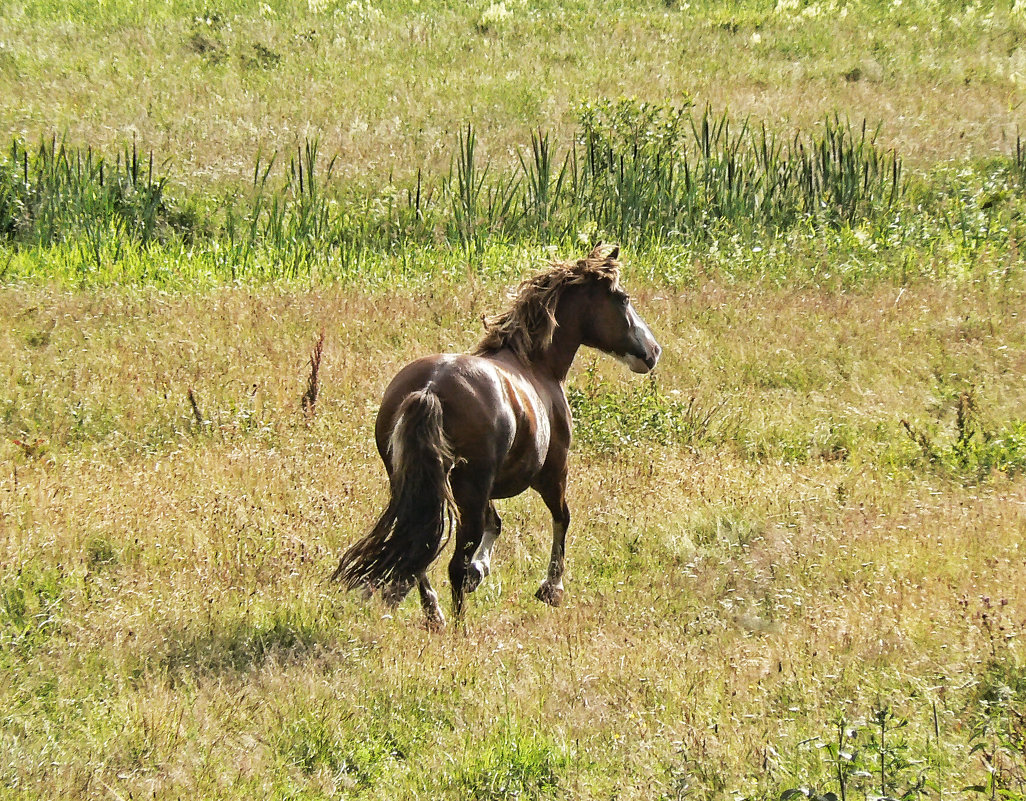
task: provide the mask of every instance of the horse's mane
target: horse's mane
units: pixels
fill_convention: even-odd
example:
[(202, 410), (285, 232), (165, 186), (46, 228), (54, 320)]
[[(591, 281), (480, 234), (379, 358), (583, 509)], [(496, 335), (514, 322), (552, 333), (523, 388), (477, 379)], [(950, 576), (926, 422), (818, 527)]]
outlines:
[(512, 305), (507, 311), (484, 319), (485, 334), (473, 352), (476, 356), (492, 353), (508, 347), (523, 361), (529, 361), (552, 342), (556, 327), (555, 310), (563, 291), (570, 286), (582, 284), (595, 279), (606, 281), (615, 289), (619, 281), (618, 247), (598, 245), (586, 258), (551, 263), (549, 268), (527, 278), (510, 294)]

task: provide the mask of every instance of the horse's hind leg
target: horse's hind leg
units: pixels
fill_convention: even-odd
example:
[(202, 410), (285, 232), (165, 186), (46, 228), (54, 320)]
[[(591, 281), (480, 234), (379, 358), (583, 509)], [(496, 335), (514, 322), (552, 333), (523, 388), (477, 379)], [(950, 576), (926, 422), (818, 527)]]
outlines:
[(389, 609), (395, 609), (408, 594), (413, 587), (415, 582), (415, 577), (402, 577), (390, 581), (382, 586), (381, 591), (381, 596), (382, 600)]
[(480, 543), (475, 552), (468, 568), (465, 584), (467, 594), (475, 591), (483, 580), (490, 572), (490, 563), (492, 548), (501, 533), (501, 519), (498, 514), (493, 503), (489, 502), (487, 510), (486, 525)]
[(490, 475), (480, 475), (472, 476), (465, 472), (458, 479), (454, 476), (452, 482), (453, 492), (460, 514), (460, 520), (456, 533), (454, 552), (448, 567), (453, 603), (453, 614), (457, 621), (461, 618), (467, 589), (471, 562), (476, 551), (482, 542), (487, 525), (491, 479)]
[(389, 610), (393, 610), (398, 606), (410, 591), (415, 583), (418, 587), (422, 607), (424, 611), (428, 628), (434, 630), (444, 629), (446, 622), (438, 601), (438, 595), (431, 586), (426, 570), (413, 577), (406, 577), (399, 579), (395, 579), (383, 586), (381, 593), (382, 600)]
[(446, 622), (438, 601), (438, 596), (432, 587), (425, 572), (418, 574), (417, 579), (421, 602), (426, 618), (427, 627), (432, 630), (440, 631), (445, 628)]

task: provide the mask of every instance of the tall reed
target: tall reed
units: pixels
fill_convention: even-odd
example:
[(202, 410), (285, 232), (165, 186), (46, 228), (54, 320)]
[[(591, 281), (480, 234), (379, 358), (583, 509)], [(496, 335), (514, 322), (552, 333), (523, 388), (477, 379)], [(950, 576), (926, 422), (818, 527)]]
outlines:
[(357, 268), (363, 254), (449, 243), (474, 252), (492, 241), (557, 243), (598, 236), (638, 245), (675, 239), (697, 243), (728, 230), (749, 237), (772, 235), (799, 224), (824, 228), (881, 219), (905, 191), (900, 157), (877, 145), (877, 131), (830, 117), (815, 131), (786, 139), (766, 127), (713, 110), (619, 101), (582, 106), (576, 135), (562, 150), (545, 131), (535, 131), (513, 163), (499, 164), (481, 156), (478, 133), (471, 124), (457, 133), (448, 174), (433, 177), (419, 170), (409, 183), (391, 180), (375, 191), (348, 185), (334, 177), (337, 158), (322, 159), (317, 138), (304, 140), (291, 155), (257, 155), (251, 186), (232, 192), (217, 210), (200, 216), (186, 202), (168, 196), (166, 176), (155, 172), (153, 153), (141, 160), (134, 142), (111, 160), (51, 140), (32, 152), (17, 140), (0, 164), (0, 241), (27, 248), (75, 241), (84, 271), (118, 258), (124, 244), (144, 245), (156, 239), (177, 238), (209, 253), (216, 270), (232, 281), (242, 275), (295, 278), (325, 270), (341, 276)]
[(171, 232), (184, 233), (193, 224), (188, 214), (172, 210), (165, 195), (167, 176), (155, 173), (153, 152), (141, 159), (134, 140), (111, 160), (98, 156), (89, 148), (72, 148), (54, 137), (32, 150), (18, 140), (12, 141), (6, 159), (0, 160), (0, 241), (43, 246), (81, 235), (95, 242), (109, 231), (130, 237), (143, 244)]

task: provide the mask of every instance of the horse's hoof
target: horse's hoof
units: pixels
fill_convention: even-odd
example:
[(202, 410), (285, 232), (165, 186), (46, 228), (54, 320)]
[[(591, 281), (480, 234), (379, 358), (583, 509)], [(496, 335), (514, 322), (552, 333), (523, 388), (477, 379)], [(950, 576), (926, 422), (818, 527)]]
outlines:
[(426, 629), (430, 632), (435, 633), (440, 633), (444, 631), (447, 624), (445, 618), (440, 613), (436, 616), (427, 615), (425, 622)]
[(563, 596), (563, 588), (552, 586), (548, 582), (544, 582), (536, 593), (536, 598), (553, 607), (558, 607), (562, 604)]
[(474, 592), (480, 585), (483, 580), (489, 575), (490, 571), (487, 565), (478, 561), (474, 561), (469, 564), (465, 579), (465, 592), (470, 593)]

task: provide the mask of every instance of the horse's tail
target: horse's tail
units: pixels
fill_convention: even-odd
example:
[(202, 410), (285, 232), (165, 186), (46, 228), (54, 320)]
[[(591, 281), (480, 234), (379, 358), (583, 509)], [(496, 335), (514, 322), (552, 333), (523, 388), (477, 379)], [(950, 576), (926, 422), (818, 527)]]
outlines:
[(331, 578), (340, 581), (349, 589), (364, 586), (374, 589), (392, 583), (410, 585), (413, 578), (428, 567), (445, 545), (443, 539), (458, 522), (458, 512), (449, 478), (456, 457), (442, 427), (442, 408), (438, 396), (429, 390), (422, 390), (410, 394), (400, 405), (389, 443), (392, 465), (390, 502), (374, 528), (345, 552)]

